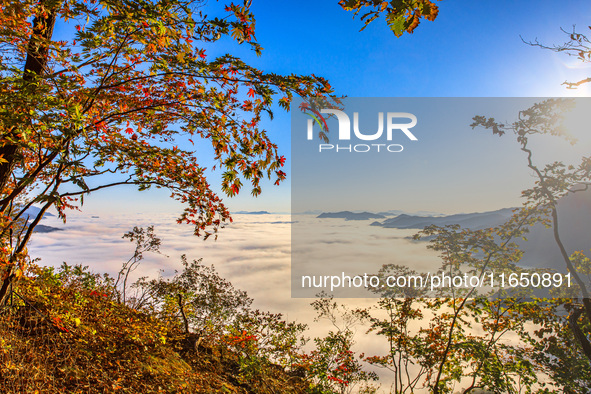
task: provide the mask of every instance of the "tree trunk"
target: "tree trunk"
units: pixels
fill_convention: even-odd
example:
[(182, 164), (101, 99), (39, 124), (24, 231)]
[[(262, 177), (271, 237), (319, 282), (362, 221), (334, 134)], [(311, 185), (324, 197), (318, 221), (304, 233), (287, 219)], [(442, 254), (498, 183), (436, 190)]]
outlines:
[[(48, 60), (49, 48), (49, 41), (51, 39), (55, 23), (55, 12), (50, 12), (45, 16), (41, 15), (34, 18), (33, 23), (33, 31), (29, 41), (27, 55), (23, 72), (23, 81), (25, 81), (25, 88), (28, 88), (27, 83), (34, 81), (36, 77), (41, 76), (45, 71)], [(0, 147), (0, 156), (7, 161), (0, 163), (0, 191), (4, 190), (16, 163), (19, 155), (19, 144), (14, 144), (6, 143)], [(10, 136), (12, 140), (17, 140), (16, 135), (11, 135), (13, 131), (12, 129), (6, 137)]]
[[(29, 84), (45, 73), (48, 61), (49, 49), (49, 41), (51, 40), (56, 18), (56, 11), (54, 10), (41, 15), (37, 15), (33, 21), (33, 30), (28, 45), (27, 55), (23, 72), (24, 89), (30, 89)], [(6, 191), (6, 187), (9, 180), (19, 159), (20, 153), (20, 147), (18, 143), (11, 143), (6, 140), (18, 141), (17, 135), (14, 128), (5, 135), (1, 137), (6, 141), (0, 147), (0, 155), (5, 161), (0, 162), (0, 194), (5, 197), (10, 195), (10, 191)], [(11, 285), (16, 273), (17, 269), (13, 256), (4, 257), (9, 260), (9, 264), (2, 276), (2, 284), (0, 287), (0, 305), (5, 305), (10, 295)], [(10, 203), (1, 208), (2, 215)]]
[(15, 276), (16, 268), (14, 264), (6, 270), (2, 285), (0, 288), (0, 306), (3, 306), (7, 304), (10, 298), (12, 287), (12, 282)]

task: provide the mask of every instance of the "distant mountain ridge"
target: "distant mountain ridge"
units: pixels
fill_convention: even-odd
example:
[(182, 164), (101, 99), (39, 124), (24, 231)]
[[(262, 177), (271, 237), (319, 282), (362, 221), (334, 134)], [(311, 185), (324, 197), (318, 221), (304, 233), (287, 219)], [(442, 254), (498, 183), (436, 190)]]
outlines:
[(414, 216), (430, 217), (437, 216), (435, 217), (443, 216), (445, 216), (440, 213), (431, 211), (419, 211), (411, 213), (403, 211), (404, 210), (390, 210), (386, 211), (382, 211), (378, 212), (378, 214), (383, 215), (387, 217), (396, 216), (403, 214)]
[[(569, 255), (576, 251), (583, 251), (587, 256), (591, 255), (591, 203), (591, 190), (584, 192), (580, 192), (561, 198), (558, 203), (558, 213), (560, 237)], [(509, 219), (514, 208), (505, 208), (494, 211), (451, 215), (439, 217), (431, 217), (402, 214), (396, 217), (371, 223), (371, 225), (385, 228), (406, 229), (421, 229), (430, 225), (444, 226), (454, 224), (459, 224), (463, 227), (475, 230), (497, 226)], [(519, 263), (522, 266), (543, 268), (565, 272), (565, 265), (551, 229), (539, 223), (529, 229), (526, 241), (519, 239), (515, 240), (525, 253)]]
[[(30, 206), (27, 210), (26, 209), (22, 217), (25, 218), (28, 216), (31, 218), (35, 218), (40, 212), (41, 210), (42, 209), (34, 206)], [(49, 212), (45, 212), (44, 217), (51, 217), (56, 216)]]
[(317, 216), (317, 218), (339, 218), (347, 220), (359, 220), (380, 219), (384, 219), (386, 216), (380, 214), (376, 214), (368, 212), (357, 213), (349, 211), (343, 211), (339, 212), (335, 212), (323, 213)]
[[(23, 213), (22, 218), (27, 220), (27, 227), (29, 220), (34, 220), (41, 211), (41, 209), (35, 206), (31, 206)], [(41, 224), (37, 224), (35, 227), (34, 232), (45, 233), (56, 231), (61, 231), (62, 229), (51, 226)], [(54, 217), (55, 215), (49, 212), (45, 212), (43, 218), (48, 217)]]
[(371, 226), (378, 226), (386, 228), (411, 229), (422, 229), (427, 226), (432, 225), (442, 226), (454, 224), (458, 224), (465, 228), (478, 229), (500, 225), (510, 218), (515, 208), (505, 208), (500, 210), (476, 213), (457, 214), (445, 216), (424, 216), (401, 214), (395, 217), (387, 219), (382, 222), (373, 222)]

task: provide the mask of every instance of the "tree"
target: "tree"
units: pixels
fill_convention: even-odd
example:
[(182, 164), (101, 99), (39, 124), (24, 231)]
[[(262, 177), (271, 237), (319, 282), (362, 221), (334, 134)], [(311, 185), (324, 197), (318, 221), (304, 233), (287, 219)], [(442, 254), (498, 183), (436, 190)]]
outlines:
[[(155, 187), (169, 189), (172, 197), (186, 205), (178, 221), (195, 225), (195, 234), (212, 235), (231, 218), (227, 208), (210, 186), (194, 152), (184, 147), (205, 141), (211, 144), (216, 162), (213, 168), (223, 171), (221, 190), (232, 197), (248, 182), (253, 196), (261, 194), (260, 180), (266, 177), (278, 184), (287, 176), (281, 169), (286, 160), (259, 124), (264, 114), (273, 115), (274, 103), (287, 110), (293, 96), (312, 97), (329, 96), (333, 89), (322, 77), (266, 73), (229, 54), (212, 59), (205, 49), (226, 36), (260, 54), (262, 49), (255, 36), (255, 18), (250, 9), (251, 1), (212, 8), (213, 17), (204, 13), (205, 2), (194, 0), (35, 0), (11, 1), (1, 4), (0, 59), (0, 221), (3, 279), (0, 289), (0, 303), (4, 302), (11, 282), (27, 259), (26, 246), (35, 227), (49, 208), (54, 206), (65, 221), (67, 209), (78, 208), (85, 196), (96, 190), (122, 185), (133, 185), (143, 190)], [(380, 14), (396, 20), (391, 26), (396, 35), (413, 31), (421, 17), (434, 20), (437, 8), (427, 0), (385, 3), (350, 1), (340, 3), (344, 9), (358, 11), (363, 5), (375, 8), (368, 23)], [(41, 204), (41, 209), (26, 226), (15, 226), (33, 204)], [(53, 38), (55, 29), (60, 31), (60, 39)]]
[[(128, 282), (130, 273), (136, 270), (143, 258), (145, 252), (150, 252), (159, 253), (161, 241), (154, 233), (154, 227), (150, 226), (146, 229), (136, 227), (124, 234), (122, 238), (127, 238), (131, 242), (135, 242), (135, 249), (132, 257), (122, 264), (122, 266), (113, 284), (114, 289), (122, 289), (117, 292), (117, 300), (124, 304), (128, 303), (130, 297), (128, 297)], [(136, 297), (132, 297), (135, 304), (142, 302)]]
[(519, 112), (518, 120), (508, 125), (500, 123), (491, 118), (480, 116), (475, 117), (473, 126), (481, 126), (487, 129), (492, 129), (493, 133), (501, 136), (509, 132), (514, 134), (521, 149), (527, 156), (527, 164), (537, 179), (533, 187), (522, 192), (527, 199), (524, 205), (528, 209), (544, 211), (547, 217), (567, 272), (572, 276), (577, 292), (572, 299), (567, 302), (567, 310), (570, 314), (566, 322), (582, 354), (587, 360), (585, 364), (591, 363), (591, 346), (589, 326), (591, 319), (591, 301), (589, 293), (589, 283), (584, 280), (584, 265), (577, 261), (577, 251), (568, 251), (563, 241), (559, 228), (558, 201), (565, 196), (587, 190), (591, 184), (591, 156), (582, 156), (579, 164), (567, 165), (559, 161), (541, 165), (536, 163), (534, 154), (529, 145), (530, 138), (539, 135), (551, 135), (565, 138), (574, 144), (575, 140), (568, 133), (562, 123), (563, 114), (572, 109), (574, 101), (566, 99), (549, 99)]
[(150, 279), (143, 277), (132, 285), (139, 290), (139, 298), (133, 301), (134, 306), (158, 312), (163, 320), (171, 322), (171, 326), (182, 325), (186, 333), (194, 332), (203, 337), (215, 337), (223, 334), (225, 327), (247, 312), (253, 300), (247, 296), (246, 292), (234, 288), (232, 284), (220, 276), (213, 266), (209, 267), (202, 264), (200, 260), (188, 261), (184, 254), (180, 259), (184, 269), (180, 272), (176, 271), (174, 277), (168, 279), (161, 277)]
[[(574, 286), (569, 289), (551, 292), (554, 298), (526, 300), (519, 298), (510, 298), (501, 305), (495, 305), (481, 299), (482, 310), (497, 310), (495, 321), (486, 323), (489, 328), (498, 325), (503, 314), (509, 312), (513, 320), (505, 321), (503, 331), (508, 330), (518, 333), (522, 343), (522, 350), (515, 348), (508, 354), (518, 355), (524, 362), (515, 364), (504, 361), (478, 375), (486, 387), (511, 391), (512, 382), (504, 378), (514, 371), (529, 377), (523, 383), (529, 388), (533, 382), (543, 385), (537, 376), (545, 375), (551, 379), (551, 385), (557, 385), (566, 392), (589, 392), (589, 369), (591, 365), (591, 303), (589, 293), (589, 260), (581, 251), (567, 250), (559, 226), (558, 202), (570, 194), (587, 191), (591, 183), (591, 156), (580, 157), (579, 163), (567, 165), (560, 161), (541, 164), (536, 161), (535, 151), (531, 146), (530, 139), (551, 136), (563, 138), (572, 144), (576, 142), (562, 124), (563, 116), (575, 106), (573, 100), (549, 99), (517, 113), (517, 120), (508, 124), (483, 116), (474, 116), (472, 127), (480, 127), (491, 131), (495, 135), (513, 134), (527, 160), (527, 165), (536, 179), (534, 186), (521, 192), (526, 201), (509, 222), (493, 230), (496, 234), (485, 242), (481, 230), (473, 231), (468, 229), (431, 227), (421, 231), (422, 235), (435, 237), (433, 246), (445, 252), (442, 258), (456, 257), (460, 266), (479, 268), (475, 263), (484, 256), (505, 257), (492, 267), (488, 261), (485, 266), (499, 270), (524, 270), (513, 263), (519, 261), (521, 252), (511, 238), (525, 238), (527, 227), (539, 222), (550, 228), (564, 264), (564, 268), (573, 279)], [(570, 38), (565, 44), (550, 47), (535, 41), (528, 44), (575, 56), (583, 62), (591, 62), (591, 48), (589, 39), (583, 34), (577, 33), (574, 28), (570, 33), (563, 30)], [(563, 82), (571, 90), (591, 81), (587, 78), (574, 82)], [(454, 334), (455, 318), (450, 325), (449, 331), (450, 345)], [(462, 302), (456, 314), (465, 307), (472, 309), (472, 304)], [(440, 365), (440, 372), (447, 362), (445, 356)], [(482, 371), (487, 365), (483, 364), (477, 368)], [(485, 324), (486, 320), (483, 316), (478, 319)], [(504, 379), (489, 379), (495, 375)], [(478, 387), (475, 380), (470, 387)], [(561, 223), (562, 230), (566, 223)]]
[[(584, 34), (577, 32), (574, 26), (571, 32), (561, 29), (570, 39), (561, 45), (556, 45), (548, 46), (541, 43), (537, 40), (533, 41), (524, 41), (529, 45), (536, 46), (545, 49), (551, 50), (555, 52), (564, 53), (570, 56), (574, 56), (582, 62), (587, 63), (591, 62), (591, 42), (588, 37)], [(562, 83), (569, 89), (575, 89), (581, 85), (591, 82), (591, 77), (573, 82), (566, 81)], [(587, 28), (591, 30), (591, 25)]]
[[(431, 240), (429, 247), (442, 252), (443, 270), (458, 273), (467, 272), (481, 276), (485, 269), (507, 273), (527, 270), (516, 265), (522, 253), (515, 241), (521, 237), (525, 241), (529, 226), (540, 223), (550, 228), (567, 272), (573, 278), (574, 286), (569, 289), (551, 292), (554, 298), (529, 300), (523, 297), (531, 297), (531, 289), (521, 293), (515, 292), (505, 301), (467, 298), (476, 295), (475, 288), (467, 291), (450, 305), (452, 318), (446, 320), (442, 314), (431, 319), (433, 328), (444, 329), (447, 344), (437, 352), (438, 371), (430, 388), (435, 392), (445, 392), (449, 381), (470, 377), (471, 384), (464, 392), (482, 388), (505, 392), (520, 392), (522, 388), (529, 390), (535, 385), (577, 393), (589, 392), (589, 370), (591, 366), (591, 303), (589, 293), (589, 260), (582, 251), (568, 250), (559, 229), (558, 201), (571, 194), (587, 191), (591, 183), (591, 156), (582, 156), (578, 163), (568, 165), (558, 161), (545, 164), (538, 163), (529, 139), (550, 136), (565, 138), (574, 145), (575, 141), (562, 124), (563, 116), (573, 108), (573, 100), (553, 99), (538, 103), (518, 113), (516, 121), (507, 124), (482, 116), (475, 116), (473, 126), (491, 130), (494, 135), (513, 134), (527, 160), (527, 165), (536, 179), (534, 186), (522, 192), (525, 202), (507, 223), (495, 228), (477, 230), (463, 229), (458, 226), (427, 227), (418, 234), (417, 238), (425, 236)], [(591, 61), (590, 39), (574, 30), (568, 33), (570, 40), (563, 45), (548, 47), (536, 41), (529, 44), (558, 52), (564, 52), (585, 62)], [(401, 313), (396, 319), (382, 320), (372, 317), (372, 328), (382, 329), (382, 335), (394, 334), (406, 340), (418, 338), (397, 327), (407, 327), (400, 320)], [(420, 342), (409, 348), (389, 347), (404, 360), (419, 361), (410, 357), (421, 349)], [(507, 333), (518, 333), (520, 341), (516, 347), (500, 344), (499, 338)], [(403, 300), (383, 298), (379, 307), (387, 312), (394, 306), (404, 306)], [(489, 335), (488, 339), (465, 333), (475, 323), (481, 323), (481, 330)], [(591, 81), (590, 77), (579, 81), (564, 83), (570, 90)], [(385, 357), (373, 359), (392, 369), (390, 361)], [(434, 314), (437, 308), (432, 302), (426, 309)], [(544, 382), (542, 375), (549, 378), (549, 385)], [(405, 302), (421, 302), (415, 298)], [(442, 342), (440, 337), (431, 343)], [(508, 294), (495, 293), (496, 297)]]
[[(480, 287), (454, 289), (451, 285), (446, 291), (434, 295), (442, 297), (424, 306), (431, 314), (431, 337), (427, 342), (434, 361), (427, 365), (415, 356), (426, 346), (418, 340), (411, 349), (390, 347), (407, 359), (411, 356), (422, 366), (430, 365), (428, 372), (429, 386), (434, 393), (450, 392), (454, 383), (470, 377), (471, 383), (464, 393), (480, 388), (503, 392), (518, 392), (522, 389), (530, 390), (534, 385), (546, 386), (543, 376), (550, 378), (548, 387), (558, 386), (567, 392), (588, 392), (590, 386), (587, 377), (591, 359), (589, 297), (589, 261), (581, 251), (567, 250), (559, 230), (558, 201), (568, 195), (588, 190), (591, 180), (591, 157), (581, 157), (578, 164), (567, 165), (559, 161), (539, 165), (529, 139), (545, 136), (563, 137), (574, 143), (563, 126), (563, 117), (574, 105), (573, 99), (549, 99), (519, 112), (515, 121), (507, 124), (482, 116), (475, 116), (472, 126), (491, 130), (494, 135), (513, 134), (526, 157), (527, 165), (536, 178), (535, 184), (522, 192), (525, 202), (507, 222), (495, 227), (480, 229), (462, 228), (458, 225), (429, 226), (419, 232), (415, 238), (427, 237), (430, 243), (428, 247), (441, 253), (442, 266), (438, 274), (445, 272), (450, 276), (469, 274), (483, 279), (486, 271), (509, 278), (524, 273), (525, 277), (549, 275), (547, 271), (520, 267), (518, 263), (523, 255), (519, 241), (526, 241), (530, 226), (541, 224), (551, 229), (567, 273), (571, 276), (574, 286), (550, 299), (538, 299), (532, 289), (541, 285), (518, 285), (509, 291), (493, 287), (494, 294), (479, 294)], [(405, 322), (399, 318), (389, 320), (372, 319), (372, 324), (386, 334), (395, 333), (391, 338), (417, 339), (421, 336), (396, 333), (397, 326), (405, 328)], [(519, 340), (512, 346), (498, 340), (509, 333), (518, 334)], [(381, 308), (389, 311), (393, 306), (381, 299)], [(477, 297), (482, 295), (493, 295), (490, 299)], [(396, 307), (405, 306), (398, 299)], [(561, 223), (562, 229), (569, 224)]]
[(352, 349), (355, 344), (355, 326), (360, 324), (365, 315), (364, 311), (356, 310), (349, 310), (346, 306), (337, 304), (332, 297), (323, 292), (317, 295), (318, 298), (310, 304), (318, 314), (314, 321), (327, 320), (333, 326), (325, 337), (314, 337), (315, 349), (309, 353), (301, 356), (303, 367), (314, 380), (314, 392), (325, 393), (375, 393), (377, 388), (369, 383), (378, 379), (377, 373), (365, 371), (363, 364), (357, 358), (355, 353)]
[[(461, 393), (469, 393), (481, 389), (512, 393), (531, 389), (538, 381), (536, 374), (544, 373), (527, 360), (527, 352), (522, 343), (507, 343), (507, 337), (518, 332), (525, 332), (526, 319), (521, 318), (531, 305), (511, 299), (489, 299), (477, 295), (475, 289), (463, 289), (429, 297), (429, 292), (419, 288), (408, 287), (404, 288), (377, 288), (373, 290), (381, 296), (375, 307), (360, 312), (369, 323), (368, 333), (372, 332), (386, 342), (386, 353), (379, 355), (373, 355), (366, 358), (369, 363), (389, 371), (393, 381), (391, 390), (395, 393), (413, 392), (420, 388), (436, 393), (446, 393), (457, 392), (457, 385), (463, 385)], [(478, 245), (486, 244), (487, 237), (481, 234), (494, 234), (488, 229), (481, 231), (480, 239), (468, 229), (457, 233), (455, 225), (450, 228), (438, 228), (436, 237), (431, 240), (430, 247), (441, 251), (445, 270), (449, 265), (472, 264), (477, 266), (481, 264), (499, 265), (507, 256), (497, 251), (487, 254), (477, 253)], [(382, 278), (405, 275), (417, 277), (422, 275), (404, 266), (388, 264), (382, 267), (378, 274)], [(455, 267), (447, 272), (459, 274)], [(433, 233), (435, 226), (423, 231)]]

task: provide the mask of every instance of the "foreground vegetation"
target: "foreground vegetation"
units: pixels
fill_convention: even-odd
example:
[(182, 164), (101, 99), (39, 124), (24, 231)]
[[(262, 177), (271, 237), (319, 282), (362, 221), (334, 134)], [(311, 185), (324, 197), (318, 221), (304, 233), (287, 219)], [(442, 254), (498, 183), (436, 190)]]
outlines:
[[(291, 372), (285, 372), (263, 355), (257, 354), (255, 338), (237, 332), (233, 335), (226, 333), (215, 340), (208, 338), (203, 340), (195, 334), (186, 332), (145, 310), (138, 310), (117, 302), (113, 294), (98, 277), (78, 268), (67, 268), (56, 272), (35, 267), (33, 275), (22, 278), (16, 287), (12, 305), (3, 311), (0, 329), (1, 386), (12, 393), (115, 392), (145, 393), (208, 392), (243, 393), (304, 392), (309, 386), (306, 379)], [(246, 359), (258, 362), (258, 365), (245, 365)]]
[[(60, 269), (32, 267), (29, 275), (23, 276), (15, 286), (11, 304), (3, 309), (0, 322), (0, 384), (6, 392), (21, 393), (25, 392), (56, 393), (72, 392), (189, 393), (215, 392), (232, 393), (273, 393), (332, 392), (327, 385), (317, 382), (299, 353), (299, 337), (304, 326), (281, 320), (281, 316), (246, 309), (251, 300), (210, 271), (209, 293), (193, 294), (204, 296), (201, 312), (195, 311), (195, 298), (185, 304), (181, 319), (177, 319), (172, 304), (178, 305), (179, 291), (159, 298), (162, 303), (157, 311), (154, 303), (135, 309), (131, 305), (140, 300), (133, 298), (127, 305), (117, 301), (119, 293), (115, 292), (108, 277), (92, 274), (82, 267), (64, 266)], [(186, 263), (185, 279), (205, 267), (194, 263)], [(185, 329), (183, 319), (190, 319), (190, 332)], [(198, 313), (202, 317), (201, 324), (193, 324)], [(211, 308), (204, 308), (209, 301)]]
[[(371, 366), (382, 369), (391, 386), (383, 389), (395, 393), (413, 392), (472, 393), (484, 390), (497, 393), (550, 392), (586, 393), (591, 385), (591, 370), (568, 323), (576, 304), (568, 298), (523, 301), (509, 298), (502, 300), (447, 298), (428, 299), (409, 296), (403, 298), (384, 293), (372, 308), (351, 310), (324, 295), (311, 303), (320, 318), (327, 320), (331, 329), (325, 337), (316, 338), (306, 346), (305, 325), (283, 320), (281, 315), (251, 309), (250, 298), (201, 262), (182, 259), (183, 269), (170, 278), (140, 279), (130, 286), (126, 284), (129, 272), (141, 261), (144, 252), (158, 243), (152, 232), (136, 229), (128, 234), (136, 242), (136, 252), (115, 278), (90, 272), (86, 267), (64, 265), (57, 269), (33, 265), (16, 281), (10, 302), (0, 313), (0, 386), (8, 393), (101, 393), (106, 392), (139, 393), (376, 393), (377, 374), (366, 370)], [(354, 354), (355, 329), (364, 326), (384, 351), (377, 355)], [(573, 256), (573, 264), (588, 266), (590, 261), (579, 252)], [(386, 266), (381, 274), (398, 270), (397, 266)], [(589, 326), (581, 319), (582, 329), (588, 332)]]
[[(358, 391), (375, 392), (366, 382), (377, 379), (375, 375), (362, 370), (360, 361), (352, 351), (353, 339), (351, 330), (330, 332), (326, 338), (315, 338), (316, 349), (305, 353), (304, 324), (284, 321), (281, 315), (251, 309), (252, 299), (218, 274), (213, 267), (181, 257), (183, 269), (170, 278), (142, 278), (130, 284), (130, 273), (138, 267), (147, 252), (159, 252), (160, 240), (151, 228), (136, 228), (123, 235), (135, 245), (135, 251), (115, 277), (93, 273), (85, 266), (64, 264), (57, 269), (32, 264), (17, 277), (9, 302), (0, 312), (0, 387), (11, 393), (117, 392), (142, 393), (336, 393)], [(327, 300), (314, 303), (321, 315)]]

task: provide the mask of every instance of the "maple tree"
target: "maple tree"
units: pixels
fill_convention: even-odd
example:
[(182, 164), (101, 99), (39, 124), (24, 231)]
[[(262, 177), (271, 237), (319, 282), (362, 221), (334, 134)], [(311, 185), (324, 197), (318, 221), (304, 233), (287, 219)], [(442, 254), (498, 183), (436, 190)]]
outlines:
[[(260, 124), (264, 114), (273, 115), (274, 103), (287, 110), (294, 95), (305, 97), (328, 97), (333, 90), (327, 80), (314, 75), (277, 75), (252, 67), (231, 53), (212, 58), (206, 50), (224, 36), (261, 54), (262, 49), (255, 36), (255, 19), (248, 0), (241, 5), (207, 5), (197, 0), (141, 1), (107, 0), (27, 0), (3, 2), (1, 6), (0, 109), (0, 221), (3, 279), (0, 302), (4, 301), (9, 285), (27, 258), (26, 246), (35, 227), (49, 208), (54, 206), (64, 220), (67, 209), (80, 207), (85, 195), (97, 190), (120, 185), (135, 185), (141, 190), (156, 187), (165, 188), (186, 207), (177, 221), (194, 225), (196, 234), (208, 237), (231, 219), (228, 209), (210, 185), (195, 153), (185, 147), (206, 142), (210, 143), (216, 160), (213, 167), (223, 171), (221, 189), (228, 197), (237, 194), (247, 182), (254, 197), (261, 193), (261, 179), (267, 177), (277, 185), (287, 177), (282, 170), (285, 160)], [(340, 3), (345, 10), (356, 10), (367, 5), (378, 7), (373, 13), (414, 21), (403, 29), (412, 33), (417, 18), (424, 14), (430, 21), (436, 17), (436, 8), (427, 1), (393, 2), (388, 5), (358, 1)], [(28, 210), (34, 203), (42, 207), (34, 216)], [(397, 23), (392, 28), (396, 35), (402, 34)], [(205, 7), (214, 15), (205, 15)]]
[(364, 23), (362, 30), (366, 28), (369, 24), (384, 14), (386, 15), (386, 22), (388, 26), (397, 37), (402, 36), (405, 32), (412, 33), (419, 25), (422, 19), (430, 21), (434, 21), (439, 13), (439, 8), (433, 1), (427, 0), (393, 0), (389, 1), (371, 0), (340, 0), (339, 3), (343, 9), (354, 12), (354, 16), (364, 11), (360, 18)]

